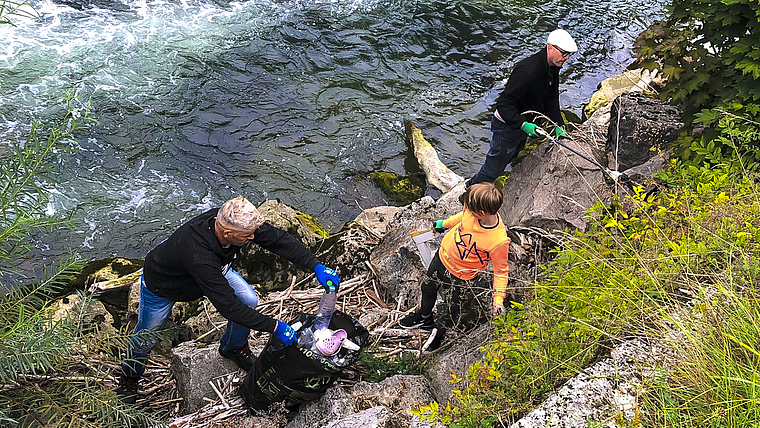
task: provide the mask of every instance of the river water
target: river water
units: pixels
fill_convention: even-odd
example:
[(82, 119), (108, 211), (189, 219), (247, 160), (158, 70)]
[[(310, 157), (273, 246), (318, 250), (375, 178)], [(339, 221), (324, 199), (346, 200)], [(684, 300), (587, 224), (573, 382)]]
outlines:
[(74, 231), (63, 230), (41, 238), (42, 258), (71, 248), (90, 259), (113, 255), (140, 257), (187, 219), (240, 193), (256, 204), (275, 197), (311, 215), (333, 232), (365, 208), (388, 203), (366, 176), (372, 171), (391, 171), (401, 175), (420, 173), (403, 139), (403, 119), (413, 119), (447, 165), (465, 178), (477, 171), (488, 149), (490, 108), (516, 61), (542, 48), (547, 33), (558, 26), (571, 31), (581, 49), (562, 68), (561, 105), (579, 114), (600, 81), (623, 70), (631, 61), (630, 47), (635, 36), (664, 13), (664, 0), (548, 0), (541, 2), (522, 0), (289, 0), (233, 2), (207, 0), (145, 1), (70, 0), (33, 2), (39, 19), (16, 19), (16, 27), (0, 26), (0, 144), (25, 135), (32, 117), (48, 122), (58, 114), (65, 91), (74, 89), (80, 102), (88, 102), (98, 123), (79, 133), (76, 153), (55, 155), (57, 183), (45, 183), (51, 194), (50, 212), (71, 213), (77, 218)]

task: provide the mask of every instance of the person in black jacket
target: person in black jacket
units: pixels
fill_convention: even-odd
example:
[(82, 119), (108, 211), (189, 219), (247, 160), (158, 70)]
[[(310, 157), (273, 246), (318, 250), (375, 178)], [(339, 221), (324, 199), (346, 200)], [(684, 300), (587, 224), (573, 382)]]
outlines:
[(549, 34), (546, 47), (535, 54), (518, 62), (508, 80), (505, 88), (496, 101), (496, 107), (491, 122), (492, 139), (485, 161), (481, 168), (467, 183), (467, 187), (480, 182), (493, 182), (525, 145), (528, 136), (537, 137), (535, 124), (538, 114), (525, 112), (532, 111), (543, 113), (556, 123), (555, 132), (558, 138), (565, 136), (561, 127), (564, 123), (559, 106), (559, 70), (565, 62), (578, 48), (572, 37), (565, 30), (557, 29)]
[(157, 335), (151, 332), (162, 325), (170, 313), (175, 302), (190, 301), (206, 296), (228, 323), (220, 342), (219, 352), (223, 357), (233, 360), (241, 368), (249, 371), (254, 361), (247, 342), (250, 329), (272, 333), (289, 347), (295, 340), (295, 332), (288, 324), (255, 311), (258, 302), (256, 292), (231, 266), (243, 245), (251, 242), (287, 259), (297, 265), (314, 271), (318, 280), (327, 290), (337, 290), (339, 279), (335, 271), (322, 265), (308, 248), (285, 231), (264, 222), (254, 205), (240, 196), (224, 203), (221, 208), (209, 210), (185, 223), (168, 238), (150, 251), (146, 257), (143, 270), (137, 325), (122, 364), (122, 375), (117, 392), (124, 402), (136, 402), (138, 381), (144, 372), (148, 355), (157, 342)]

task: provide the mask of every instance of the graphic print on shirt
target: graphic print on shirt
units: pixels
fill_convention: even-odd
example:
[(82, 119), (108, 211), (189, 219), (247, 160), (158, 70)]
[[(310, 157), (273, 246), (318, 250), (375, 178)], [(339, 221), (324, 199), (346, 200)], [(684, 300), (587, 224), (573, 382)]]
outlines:
[(490, 255), (488, 251), (477, 249), (477, 242), (472, 241), (473, 234), (463, 234), (460, 225), (455, 241), (456, 247), (461, 261), (465, 260), (472, 252), (476, 255), (481, 264), (486, 264), (489, 259), (490, 261)]

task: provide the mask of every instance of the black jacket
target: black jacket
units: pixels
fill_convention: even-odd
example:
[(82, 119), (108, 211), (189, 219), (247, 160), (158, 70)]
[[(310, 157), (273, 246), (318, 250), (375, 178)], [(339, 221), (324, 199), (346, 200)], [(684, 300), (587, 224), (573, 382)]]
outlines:
[(500, 116), (508, 126), (519, 129), (523, 122), (536, 122), (536, 114), (521, 114), (526, 111), (533, 110), (543, 113), (559, 125), (564, 125), (559, 106), (559, 67), (550, 66), (547, 61), (547, 50), (545, 46), (542, 50), (531, 56), (521, 60), (516, 64), (512, 73), (508, 80), (505, 88), (496, 101), (496, 108)]
[[(241, 247), (232, 245), (226, 248), (222, 247), (214, 232), (214, 224), (218, 207), (196, 217), (181, 226), (166, 240), (150, 251), (146, 257), (143, 271), (146, 287), (158, 296), (177, 301), (192, 301), (205, 295), (222, 315), (229, 320), (255, 330), (273, 332), (277, 322), (271, 317), (261, 314), (238, 300), (224, 275), (238, 254)], [(318, 262), (314, 254), (299, 241), (286, 232), (265, 222), (256, 231), (252, 242), (287, 259), (300, 267), (313, 270)]]

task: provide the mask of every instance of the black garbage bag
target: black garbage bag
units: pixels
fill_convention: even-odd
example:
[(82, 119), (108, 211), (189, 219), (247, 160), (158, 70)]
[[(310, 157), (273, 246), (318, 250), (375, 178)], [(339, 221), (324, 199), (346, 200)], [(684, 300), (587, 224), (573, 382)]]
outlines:
[[(283, 342), (272, 336), (241, 385), (239, 392), (249, 408), (256, 410), (266, 410), (272, 403), (283, 402), (286, 407), (294, 407), (301, 403), (318, 399), (337, 379), (341, 371), (357, 360), (361, 351), (369, 344), (369, 332), (353, 318), (340, 311), (335, 310), (329, 326), (331, 330), (344, 329), (347, 333), (347, 338), (362, 348), (356, 352), (342, 347), (335, 356), (327, 357), (307, 349), (301, 348), (296, 345), (285, 347)], [(313, 325), (315, 315), (302, 313), (289, 324), (300, 322), (304, 325), (298, 330), (298, 336)]]

